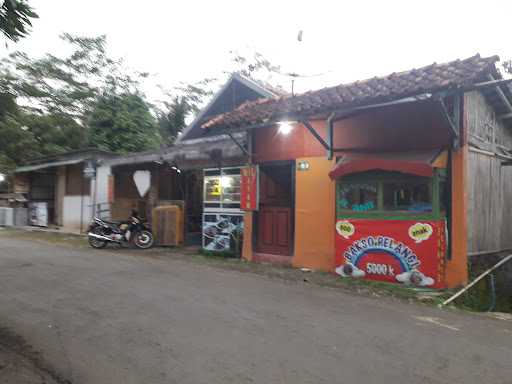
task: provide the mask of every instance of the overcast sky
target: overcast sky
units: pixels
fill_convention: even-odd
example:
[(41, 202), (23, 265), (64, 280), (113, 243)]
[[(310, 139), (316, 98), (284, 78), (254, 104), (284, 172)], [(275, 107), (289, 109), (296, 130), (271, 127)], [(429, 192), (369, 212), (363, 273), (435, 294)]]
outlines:
[[(58, 35), (63, 32), (84, 35), (107, 34), (111, 55), (123, 57), (133, 69), (151, 72), (155, 81), (169, 87), (179, 81), (196, 81), (209, 76), (217, 76), (230, 67), (229, 50), (245, 52), (259, 51), (287, 72), (297, 72), (304, 75), (324, 75), (302, 78), (297, 81), (298, 90), (304, 90), (386, 74), (393, 72), (474, 55), (478, 52), (483, 56), (498, 54), (503, 59), (512, 58), (512, 1), (436, 1), (391, 1), (288, 1), (270, 0), (248, 1), (148, 0), (144, 1), (120, 0), (29, 0), (41, 17), (35, 22), (32, 34), (17, 44), (10, 44), (8, 50), (22, 49), (35, 56), (50, 51), (56, 54), (60, 48)], [(300, 44), (296, 38), (299, 30), (303, 30), (303, 40)], [(280, 82), (290, 84), (289, 80), (282, 78)]]

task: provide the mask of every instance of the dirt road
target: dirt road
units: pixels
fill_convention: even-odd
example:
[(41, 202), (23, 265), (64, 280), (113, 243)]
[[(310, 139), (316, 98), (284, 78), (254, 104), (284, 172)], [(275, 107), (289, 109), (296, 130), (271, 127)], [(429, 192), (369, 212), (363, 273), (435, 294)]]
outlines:
[(166, 259), (136, 256), (129, 251), (94, 251), (11, 239), (3, 235), (0, 240), (0, 323), (21, 335), (64, 377), (74, 383), (194, 383), (390, 383), (509, 383), (512, 376), (512, 322), (380, 298), (363, 297), (338, 290), (301, 283), (286, 282), (252, 274), (225, 270), (170, 257)]

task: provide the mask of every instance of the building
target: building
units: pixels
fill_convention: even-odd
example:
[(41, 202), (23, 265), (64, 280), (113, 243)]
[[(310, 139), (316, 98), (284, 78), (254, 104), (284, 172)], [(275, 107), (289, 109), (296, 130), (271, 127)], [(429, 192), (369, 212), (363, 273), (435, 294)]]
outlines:
[(208, 135), (245, 133), (247, 137), (248, 166), (257, 176), (242, 181), (242, 192), (253, 204), (245, 205), (243, 257), (249, 260), (272, 261), (296, 266), (336, 272), (345, 277), (360, 277), (432, 287), (455, 287), (468, 280), (468, 255), (495, 252), (512, 248), (512, 237), (509, 232), (512, 221), (512, 170), (507, 165), (512, 164), (512, 96), (508, 80), (503, 80), (496, 66), (499, 57), (482, 58), (478, 55), (464, 60), (458, 60), (305, 93), (253, 101), (213, 118), (201, 125)]
[[(117, 220), (126, 218), (132, 209), (136, 209), (151, 222), (153, 210), (160, 206), (175, 204), (183, 208), (184, 214), (184, 239), (186, 244), (203, 244), (205, 248), (219, 251), (231, 249), (233, 245), (233, 233), (239, 230), (243, 215), (239, 205), (239, 176), (241, 166), (248, 162), (245, 151), (246, 136), (243, 132), (232, 135), (237, 144), (227, 135), (218, 135), (214, 137), (206, 137), (201, 125), (211, 117), (234, 109), (241, 104), (259, 99), (278, 96), (276, 91), (268, 89), (262, 85), (237, 74), (233, 74), (187, 127), (174, 145), (158, 150), (119, 156), (103, 163), (98, 170), (98, 175), (109, 180), (101, 185), (110, 186), (110, 190), (101, 192), (102, 196), (110, 196), (108, 202), (112, 218)], [(149, 190), (144, 193), (137, 189), (134, 179), (134, 174), (144, 172), (150, 177)], [(220, 188), (220, 182), (233, 184), (228, 188)], [(206, 193), (205, 183), (211, 186), (210, 193)], [(227, 189), (233, 190), (228, 197)]]
[(68, 231), (81, 232), (85, 230), (89, 224), (97, 203), (108, 200), (101, 192), (107, 190), (107, 186), (101, 184), (108, 181), (100, 174), (95, 174), (106, 160), (114, 158), (115, 154), (94, 149), (84, 149), (41, 158), (35, 159), (15, 170), (14, 192), (22, 195), (28, 200), (29, 210), (29, 224), (44, 226), (52, 226), (61, 227)]

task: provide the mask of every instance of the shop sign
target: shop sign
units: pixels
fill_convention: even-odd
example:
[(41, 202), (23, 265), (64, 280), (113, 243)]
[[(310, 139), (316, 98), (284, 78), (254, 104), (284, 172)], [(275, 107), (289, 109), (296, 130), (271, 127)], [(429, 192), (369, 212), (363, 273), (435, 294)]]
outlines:
[(349, 220), (339, 220), (336, 224), (336, 273), (344, 277), (361, 277), (376, 280), (409, 284), (418, 286), (440, 288), (444, 286), (445, 225), (444, 220), (421, 222), (409, 220), (379, 220), (351, 219)]
[(258, 209), (258, 166), (248, 166), (241, 169), (241, 194), (240, 205), (242, 210), (253, 211)]

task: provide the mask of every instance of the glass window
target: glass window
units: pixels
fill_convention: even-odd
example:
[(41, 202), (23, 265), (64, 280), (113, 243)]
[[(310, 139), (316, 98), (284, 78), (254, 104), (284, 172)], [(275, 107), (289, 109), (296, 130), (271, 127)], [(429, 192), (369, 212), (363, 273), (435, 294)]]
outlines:
[(207, 201), (219, 202), (221, 199), (221, 183), (219, 177), (204, 177), (204, 200)]
[(240, 204), (241, 190), (241, 183), (240, 168), (226, 168), (228, 169), (212, 170), (205, 170), (204, 183), (204, 206), (210, 208), (239, 208)]
[(222, 201), (226, 203), (236, 202), (240, 201), (240, 175), (223, 175), (220, 179), (220, 183), (222, 191)]
[(377, 183), (355, 183), (349, 182), (347, 183), (342, 183), (339, 190), (338, 205), (340, 210), (350, 210), (359, 212), (373, 210), (377, 209)]
[(419, 212), (432, 212), (432, 201), (431, 190), (428, 183), (424, 182), (405, 181), (403, 182), (383, 182), (383, 207), (385, 210)]

